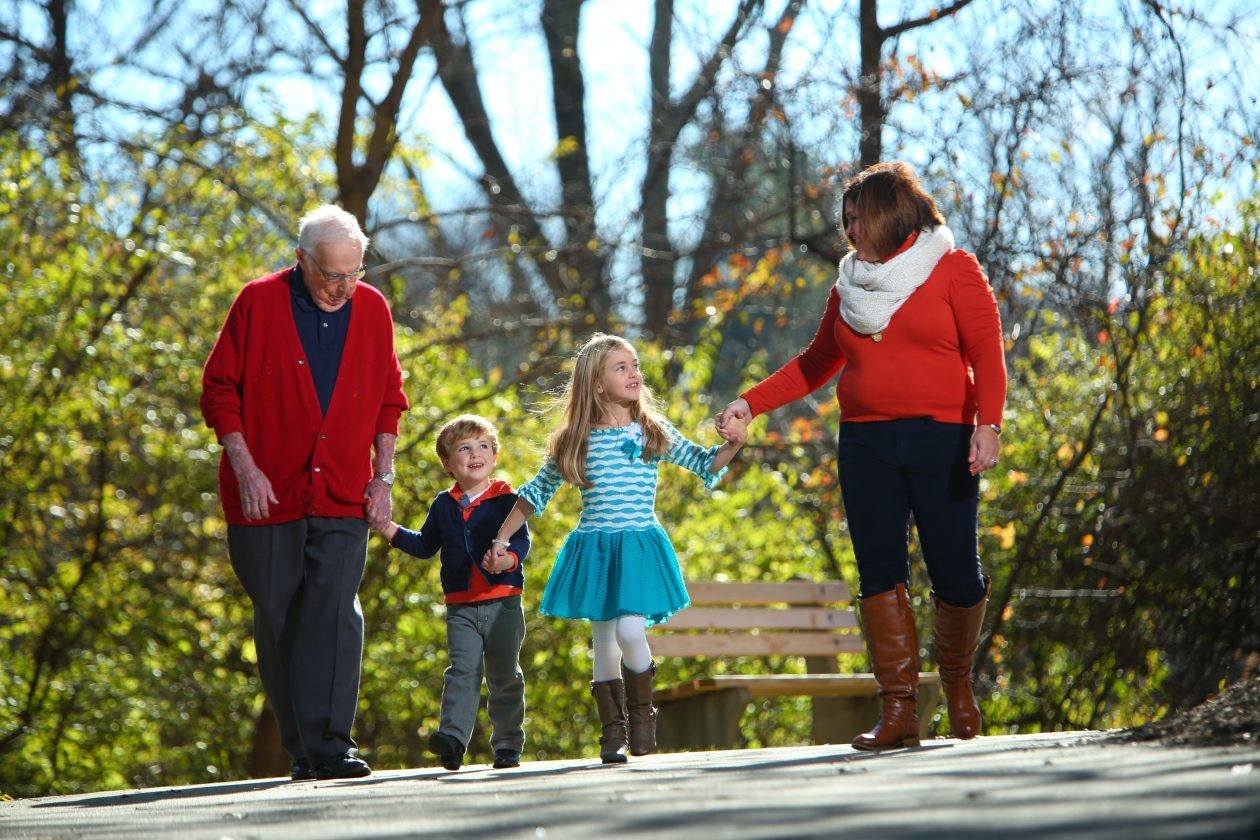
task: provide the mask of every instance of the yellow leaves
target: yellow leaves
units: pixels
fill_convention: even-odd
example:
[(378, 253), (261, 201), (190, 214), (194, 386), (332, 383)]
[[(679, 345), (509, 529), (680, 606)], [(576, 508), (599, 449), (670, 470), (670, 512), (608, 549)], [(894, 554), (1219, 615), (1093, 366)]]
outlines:
[(560, 140), (549, 156), (551, 160), (558, 160), (573, 154), (579, 150), (580, 146), (575, 136), (570, 135), (565, 137)]
[(1015, 528), (1015, 524), (1013, 521), (1001, 526), (996, 525), (989, 528), (987, 532), (999, 538), (999, 544), (1002, 549), (1009, 549), (1014, 546), (1016, 533)]
[(1029, 477), (1027, 473), (1017, 470), (1010, 470), (1008, 473), (1008, 478), (1015, 484), (1022, 484), (1026, 482)]
[(1081, 545), (1087, 548), (1091, 547), (1094, 541), (1094, 536), (1091, 534), (1086, 534), (1081, 537)]
[(1072, 461), (1076, 453), (1075, 447), (1072, 444), (1064, 442), (1056, 452), (1056, 458), (1062, 465), (1066, 465)]
[(1157, 442), (1163, 442), (1167, 441), (1169, 437), (1169, 431), (1165, 428), (1159, 428), (1153, 433), (1152, 438)]

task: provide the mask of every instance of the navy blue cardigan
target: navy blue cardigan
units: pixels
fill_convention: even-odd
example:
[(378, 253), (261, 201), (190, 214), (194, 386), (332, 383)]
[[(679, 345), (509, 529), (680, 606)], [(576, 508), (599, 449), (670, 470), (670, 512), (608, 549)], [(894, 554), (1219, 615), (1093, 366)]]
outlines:
[[(418, 532), (400, 526), (391, 541), (392, 545), (416, 557), (426, 559), (441, 551), (441, 581), (448, 603), (481, 600), (478, 596), (493, 597), (519, 593), (523, 586), (523, 561), (531, 547), (528, 527), (524, 525), (510, 538), (508, 550), (516, 555), (518, 562), (513, 569), (493, 574), (480, 567), (480, 562), (516, 501), (517, 496), (506, 482), (495, 480), (484, 494), (473, 503), (465, 520), (464, 511), (450, 489), (439, 493), (431, 505), (425, 522)], [(481, 580), (473, 580), (473, 565)]]

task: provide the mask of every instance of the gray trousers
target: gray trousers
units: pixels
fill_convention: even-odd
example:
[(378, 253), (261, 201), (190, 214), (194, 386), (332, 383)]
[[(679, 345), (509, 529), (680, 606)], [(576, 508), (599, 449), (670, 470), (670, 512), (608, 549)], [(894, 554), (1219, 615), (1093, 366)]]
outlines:
[(363, 617), (357, 593), (366, 563), (367, 523), (361, 519), (312, 517), (275, 525), (227, 526), (230, 560), (254, 607), (253, 627), (261, 680), (274, 711), (284, 746), (293, 758), (305, 757), (314, 764), (355, 747), (350, 734), (356, 712), (363, 644)]
[(444, 673), (440, 731), (455, 738), (467, 749), (480, 701), (481, 683), (484, 675), (488, 690), (488, 712), (493, 728), (492, 749), (522, 750), (524, 739), (522, 726), (525, 711), (524, 680), (518, 660), (525, 629), (520, 595), (485, 602), (466, 604), (448, 604), (446, 617), (449, 664)]

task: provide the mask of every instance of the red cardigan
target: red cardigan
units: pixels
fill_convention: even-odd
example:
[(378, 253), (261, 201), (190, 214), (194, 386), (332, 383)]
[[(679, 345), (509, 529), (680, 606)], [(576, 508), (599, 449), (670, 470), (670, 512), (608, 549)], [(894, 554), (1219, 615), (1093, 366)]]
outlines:
[(240, 525), (272, 525), (310, 516), (363, 518), (364, 491), (373, 473), (371, 454), (375, 434), (397, 434), (399, 416), (409, 405), (402, 388), (401, 369), (394, 350), (392, 319), (384, 296), (372, 286), (360, 283), (354, 295), (340, 367), (327, 415), (323, 414), (292, 314), (288, 268), (248, 283), (235, 300), (205, 366), (200, 404), (204, 419), (220, 438), (241, 431), (256, 463), (270, 481), (279, 504), (271, 504), (267, 519), (246, 520), (242, 511), (238, 483), (225, 452), (219, 466), (220, 497), (227, 522)]
[(1006, 386), (1006, 376), (999, 311), (986, 277), (972, 253), (955, 249), (942, 258), (928, 278), (897, 310), (878, 342), (853, 330), (839, 315), (840, 296), (833, 285), (817, 334), (800, 354), (742, 395), (757, 416), (812, 393), (840, 371), (836, 390), (842, 420), (863, 422), (929, 416), (941, 422), (971, 424), (980, 423), (1001, 425)]

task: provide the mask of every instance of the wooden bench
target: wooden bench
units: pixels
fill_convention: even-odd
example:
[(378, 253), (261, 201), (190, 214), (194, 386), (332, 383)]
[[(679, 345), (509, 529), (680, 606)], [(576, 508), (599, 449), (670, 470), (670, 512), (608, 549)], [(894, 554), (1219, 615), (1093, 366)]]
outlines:
[[(839, 654), (865, 653), (865, 646), (847, 585), (841, 581), (812, 582), (803, 580), (779, 583), (704, 581), (687, 583), (693, 605), (654, 629), (650, 643), (655, 656), (727, 658), (743, 656), (802, 656), (805, 660), (806, 674), (728, 675), (695, 678), (654, 692), (654, 701), (659, 710), (658, 741), (660, 750), (737, 748), (741, 744), (740, 721), (754, 699), (810, 696), (813, 708), (812, 743), (847, 743), (878, 720), (880, 709), (877, 681), (872, 673), (839, 673)], [(921, 672), (918, 701), (921, 735), (925, 738), (940, 694), (938, 673)]]

